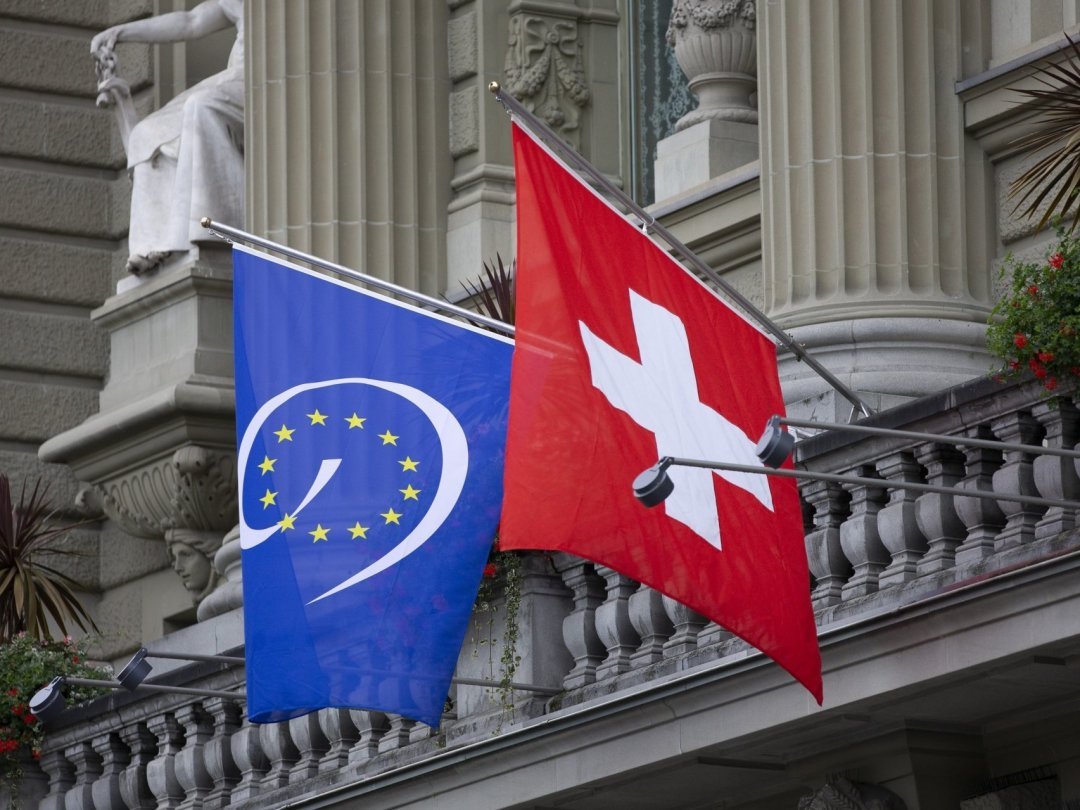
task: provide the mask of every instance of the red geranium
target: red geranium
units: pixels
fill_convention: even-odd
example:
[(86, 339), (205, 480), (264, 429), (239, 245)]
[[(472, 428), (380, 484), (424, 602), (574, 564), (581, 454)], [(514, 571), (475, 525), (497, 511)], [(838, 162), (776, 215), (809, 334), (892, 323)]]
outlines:
[(1060, 269), (1064, 263), (1064, 257), (1059, 253), (1055, 254), (1049, 258), (1048, 262), (1050, 266), (1056, 269)]
[(1022, 333), (1016, 333), (1014, 336), (1013, 342), (1016, 347), (1022, 349), (1026, 347), (1028, 343), (1028, 338)]

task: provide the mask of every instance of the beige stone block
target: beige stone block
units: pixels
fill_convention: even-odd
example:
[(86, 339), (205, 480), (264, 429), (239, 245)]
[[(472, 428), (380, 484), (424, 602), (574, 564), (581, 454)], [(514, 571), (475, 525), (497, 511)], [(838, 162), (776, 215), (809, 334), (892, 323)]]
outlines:
[(39, 443), (52, 436), (77, 425), (97, 411), (97, 392), (91, 389), (67, 387), (37, 383), (20, 382), (0, 379), (0, 414), (4, 415), (0, 428), (0, 439), (11, 441), (32, 442)]
[[(100, 591), (100, 564), (101, 560), (99, 531), (95, 528), (81, 527), (57, 536), (48, 544), (49, 551), (42, 552), (40, 562), (53, 568), (62, 574), (70, 578), (84, 591), (93, 592)], [(78, 522), (77, 518), (59, 518), (52, 522), (54, 526), (73, 525)], [(50, 553), (53, 549), (58, 553)], [(74, 628), (68, 627), (69, 632)]]
[(0, 288), (6, 297), (46, 301), (90, 307), (97, 307), (111, 294), (110, 278), (115, 257), (113, 251), (77, 246), (55, 242), (0, 237), (0, 254), (4, 259), (0, 264)]
[(120, 239), (127, 231), (127, 217), (120, 218), (122, 212), (126, 213), (128, 202), (116, 199), (126, 186), (102, 178), (26, 171), (18, 169), (0, 168), (0, 187), (5, 191), (0, 197), (0, 225), (84, 236)]
[(450, 94), (450, 153), (455, 159), (479, 149), (479, 129), (478, 92), (476, 88), (472, 87)]
[[(103, 331), (89, 320), (69, 315), (55, 315), (29, 310), (7, 309), (0, 320), (0, 346), (4, 347), (3, 365), (12, 368), (94, 377), (103, 377), (107, 370), (107, 338)], [(11, 302), (11, 306), (18, 306), (20, 302)]]
[(80, 0), (76, 2), (43, 2), (43, 0), (7, 0), (4, 4), (4, 14), (10, 17), (42, 22), (104, 28), (119, 21), (147, 15), (153, 13), (154, 7), (153, 0)]
[(127, 534), (114, 522), (106, 521), (100, 533), (101, 558), (99, 588), (104, 589), (111, 589), (149, 574), (170, 569), (170, 564), (164, 542), (160, 541), (133, 537)]
[(720, 175), (758, 160), (758, 125), (729, 121), (711, 120), (701, 122), (661, 140), (657, 143), (657, 158), (655, 162), (655, 180), (656, 198), (658, 202), (677, 195)]
[(4, 84), (10, 87), (85, 96), (96, 96), (96, 84), (93, 61), (89, 51), (89, 38), (56, 35), (21, 29), (7, 29), (0, 27), (0, 76), (4, 77)]
[(126, 161), (113, 114), (109, 111), (74, 106), (27, 101), (22, 99), (0, 99), (0, 155), (119, 169), (125, 167)]
[(477, 25), (477, 16), (475, 12), (469, 12), (449, 20), (447, 28), (447, 40), (449, 56), (449, 73), (451, 81), (457, 81), (477, 73), (479, 59)]
[(64, 465), (48, 464), (40, 461), (35, 453), (12, 450), (0, 450), (0, 472), (9, 476), (13, 489), (13, 497), (17, 499), (24, 483), (31, 488), (40, 478), (43, 486), (47, 487), (51, 500), (61, 508), (69, 510), (75, 503), (76, 497), (82, 485), (78, 482), (70, 468)]

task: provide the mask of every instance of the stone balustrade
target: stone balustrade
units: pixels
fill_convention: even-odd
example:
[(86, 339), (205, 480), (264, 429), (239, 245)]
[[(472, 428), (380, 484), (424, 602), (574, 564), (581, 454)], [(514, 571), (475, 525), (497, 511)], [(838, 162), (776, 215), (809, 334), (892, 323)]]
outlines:
[[(378, 711), (327, 709), (282, 724), (254, 726), (246, 721), (242, 700), (116, 694), (71, 711), (49, 735), (39, 766), (48, 777), (48, 794), (39, 802), (41, 810), (96, 808), (201, 808), (272, 806), (383, 772), (505, 731), (541, 714), (564, 710), (707, 663), (719, 666), (756, 654), (745, 643), (687, 607), (612, 570), (566, 554), (527, 557), (521, 603), (519, 649), (525, 660), (560, 661), (557, 671), (533, 666), (523, 678), (565, 690), (552, 699), (516, 692), (513, 711), (481, 687), (456, 687), (440, 730)], [(889, 488), (894, 481), (1077, 501), (1080, 496), (1080, 464), (1066, 458), (898, 438), (870, 437), (829, 430), (798, 443), (797, 463), (806, 469), (880, 479), (881, 485), (801, 482), (813, 602), (820, 628), (911, 603), (1007, 569), (1025, 566), (1080, 547), (1076, 509), (1028, 506), (1011, 501)], [(875, 416), (877, 426), (944, 435), (970, 436), (1057, 448), (1075, 448), (1080, 437), (1080, 417), (1073, 392), (1046, 397), (1033, 385), (1007, 386), (981, 379)], [(242, 684), (242, 668), (218, 664), (194, 664), (163, 676), (169, 683), (229, 690)], [(459, 672), (473, 677), (463, 652)]]

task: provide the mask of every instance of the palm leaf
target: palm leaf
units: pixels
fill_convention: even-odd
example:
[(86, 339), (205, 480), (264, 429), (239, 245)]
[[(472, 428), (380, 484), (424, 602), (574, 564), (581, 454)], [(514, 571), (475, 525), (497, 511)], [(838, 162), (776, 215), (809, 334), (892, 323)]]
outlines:
[(498, 253), (494, 264), (483, 263), (483, 272), (475, 281), (463, 280), (462, 286), (476, 302), (482, 313), (490, 317), (514, 325), (516, 315), (515, 306), (514, 269), (517, 262), (512, 262), (508, 268)]
[[(1042, 86), (1031, 89), (1015, 89), (1018, 93), (1038, 103), (1042, 128), (1013, 141), (1015, 146), (1030, 152), (1050, 151), (1011, 183), (1008, 192), (1010, 198), (1018, 198), (1013, 211), (1032, 219), (1047, 200), (1046, 208), (1038, 221), (1037, 230), (1042, 230), (1052, 220), (1065, 214), (1080, 194), (1080, 49), (1077, 42), (1066, 34), (1071, 50), (1062, 63), (1035, 66), (1035, 77)], [(1073, 213), (1070, 231), (1080, 222), (1080, 206)]]

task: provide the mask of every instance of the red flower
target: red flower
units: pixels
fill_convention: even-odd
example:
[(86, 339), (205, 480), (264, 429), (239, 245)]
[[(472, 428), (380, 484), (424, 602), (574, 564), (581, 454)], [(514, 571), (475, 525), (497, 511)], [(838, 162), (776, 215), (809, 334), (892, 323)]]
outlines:
[(19, 694), (18, 689), (14, 688), (11, 688), (7, 690), (7, 694), (10, 696), (14, 697), (18, 695)]
[(1049, 258), (1048, 262), (1050, 266), (1056, 269), (1060, 269), (1063, 265), (1064, 261), (1064, 257), (1060, 254), (1055, 254)]
[(28, 712), (23, 718), (24, 723), (27, 725), (33, 725), (38, 719), (32, 714)]
[(1021, 365), (1018, 360), (1012, 360), (1008, 363), (1010, 370), (1016, 371), (1020, 369)]
[(32, 749), (32, 756), (34, 760), (40, 760), (42, 753), (40, 749)]
[(1049, 377), (1044, 384), (1045, 389), (1049, 391), (1055, 390), (1058, 384), (1056, 377)]
[(1038, 291), (1038, 287), (1035, 285), (1030, 285), (1027, 289), (1029, 295), (1033, 296), (1037, 295)]
[(1026, 347), (1028, 343), (1028, 338), (1022, 333), (1017, 332), (1014, 336), (1014, 345), (1018, 348), (1022, 349)]
[(78, 656), (72, 656), (72, 663), (77, 664), (79, 663), (79, 660)]
[(490, 578), (496, 576), (498, 569), (497, 565), (494, 563), (487, 563), (483, 570), (483, 577)]
[(28, 708), (25, 704), (16, 704), (12, 709), (12, 713), (17, 716), (22, 716), (27, 712)]
[(1046, 363), (1052, 362), (1054, 358), (1054, 354), (1050, 352), (1039, 352), (1037, 355), (1038, 359), (1043, 362)]

